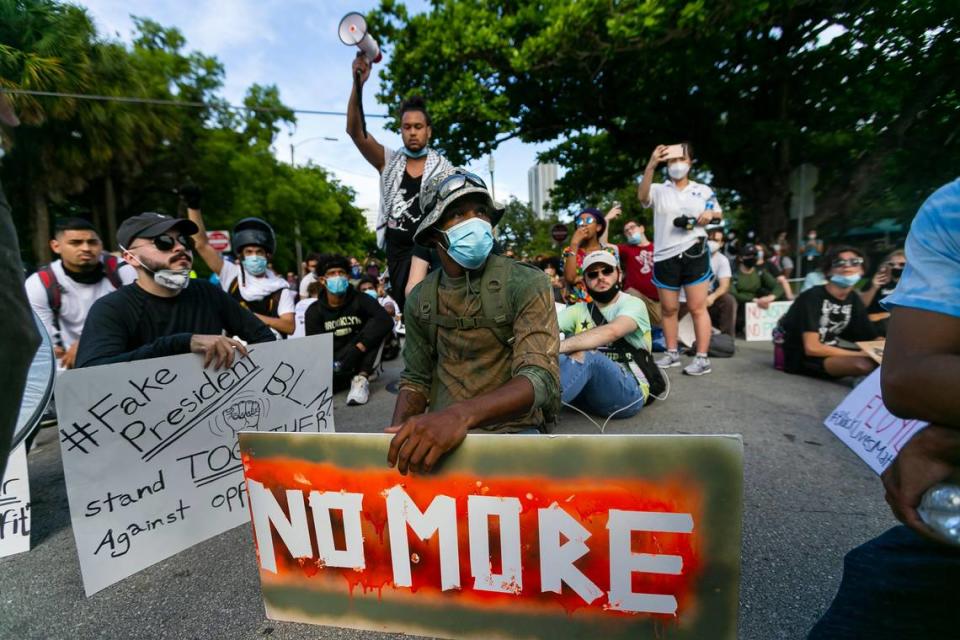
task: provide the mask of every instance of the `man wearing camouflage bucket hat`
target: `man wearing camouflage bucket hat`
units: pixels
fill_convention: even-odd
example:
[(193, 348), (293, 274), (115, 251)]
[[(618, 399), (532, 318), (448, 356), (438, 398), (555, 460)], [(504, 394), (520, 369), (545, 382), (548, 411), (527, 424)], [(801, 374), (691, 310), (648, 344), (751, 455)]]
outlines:
[(541, 433), (548, 418), (559, 405), (558, 326), (549, 279), (540, 270), (491, 253), (494, 227), (503, 215), (503, 207), (494, 202), (481, 178), (458, 167), (431, 178), (420, 195), (425, 215), (414, 235), (414, 242), (437, 250), (442, 265), (413, 289), (405, 304), (406, 341), (403, 353), (405, 367), (391, 426), (385, 430), (393, 434), (387, 461), (402, 473), (430, 471), (442, 455), (460, 444), (470, 429), (499, 433)]

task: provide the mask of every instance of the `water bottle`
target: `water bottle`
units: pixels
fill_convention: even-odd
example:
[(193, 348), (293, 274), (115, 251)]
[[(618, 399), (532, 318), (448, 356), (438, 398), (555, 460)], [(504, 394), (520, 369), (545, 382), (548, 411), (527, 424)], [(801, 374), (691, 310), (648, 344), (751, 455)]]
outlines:
[(947, 484), (939, 484), (926, 491), (917, 510), (922, 520), (941, 537), (946, 541), (956, 545), (960, 545), (960, 486)]

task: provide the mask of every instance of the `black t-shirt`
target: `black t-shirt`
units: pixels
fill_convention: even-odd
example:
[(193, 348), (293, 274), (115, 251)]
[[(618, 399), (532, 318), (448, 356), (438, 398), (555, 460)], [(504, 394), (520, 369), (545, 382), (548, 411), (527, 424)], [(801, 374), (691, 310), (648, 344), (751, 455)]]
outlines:
[(839, 339), (855, 342), (875, 339), (876, 333), (867, 316), (866, 311), (857, 291), (851, 291), (843, 301), (831, 296), (825, 286), (816, 286), (800, 294), (780, 321), (780, 325), (785, 333), (784, 348), (803, 349), (803, 332), (817, 332), (822, 345), (836, 346)]
[(378, 348), (383, 339), (392, 331), (393, 321), (377, 300), (351, 286), (345, 295), (344, 304), (335, 308), (329, 306), (325, 293), (307, 309), (304, 319), (305, 334), (309, 336), (324, 333), (332, 333), (335, 358), (346, 347), (360, 342), (369, 350)]
[(272, 342), (276, 338), (269, 328), (219, 287), (201, 280), (192, 280), (187, 288), (174, 297), (166, 298), (150, 294), (136, 284), (125, 286), (97, 300), (92, 307), (85, 322), (76, 360), (77, 368), (189, 353), (192, 335), (235, 335), (250, 343)]
[(879, 289), (867, 309), (868, 314), (888, 312), (880, 303), (884, 298), (890, 295), (895, 291), (898, 282), (891, 282)]
[(402, 201), (395, 201), (390, 217), (387, 221), (386, 238), (386, 248), (387, 260), (392, 262), (400, 260), (409, 259), (413, 249), (413, 236), (421, 221), (423, 216), (420, 204), (420, 192), (422, 176), (414, 178), (404, 171), (400, 186), (400, 194)]

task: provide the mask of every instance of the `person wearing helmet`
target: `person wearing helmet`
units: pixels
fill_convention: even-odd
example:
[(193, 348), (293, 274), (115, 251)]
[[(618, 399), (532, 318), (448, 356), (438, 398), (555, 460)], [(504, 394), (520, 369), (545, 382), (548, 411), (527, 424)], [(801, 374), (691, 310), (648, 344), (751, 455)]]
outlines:
[(217, 274), (221, 287), (243, 306), (251, 311), (280, 337), (286, 337), (294, 333), (296, 297), (286, 280), (276, 274), (268, 267), (268, 263), (275, 251), (276, 241), (274, 230), (266, 221), (255, 217), (243, 218), (235, 224), (231, 234), (231, 249), (238, 263), (227, 261), (209, 244), (201, 210), (201, 190), (196, 185), (186, 185), (179, 190), (187, 206), (188, 216), (197, 226), (198, 231), (192, 238), (197, 253), (212, 271)]
[(493, 228), (503, 216), (503, 208), (494, 202), (481, 178), (462, 169), (454, 169), (427, 181), (424, 193), (424, 218), (415, 232), (414, 242), (437, 249), (442, 268), (432, 272), (411, 291), (404, 308), (406, 340), (403, 352), (404, 368), (389, 433), (394, 433), (388, 455), (389, 465), (396, 465), (401, 473), (430, 471), (442, 455), (459, 445), (470, 429), (497, 433), (540, 432), (559, 404), (559, 332), (549, 278), (538, 268), (490, 253), (493, 246)]

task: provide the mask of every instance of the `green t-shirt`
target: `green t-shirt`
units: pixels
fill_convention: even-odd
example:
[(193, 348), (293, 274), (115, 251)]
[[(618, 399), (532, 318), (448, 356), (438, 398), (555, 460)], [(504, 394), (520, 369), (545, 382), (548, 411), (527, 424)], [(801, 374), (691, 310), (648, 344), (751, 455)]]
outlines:
[[(642, 300), (629, 294), (621, 292), (612, 303), (602, 307), (597, 305), (602, 315), (608, 322), (612, 322), (619, 316), (626, 315), (637, 323), (637, 329), (623, 337), (633, 347), (650, 351), (652, 346), (651, 329), (646, 306)], [(559, 328), (564, 334), (571, 335), (595, 328), (588, 303), (581, 303), (567, 307), (559, 313)]]

